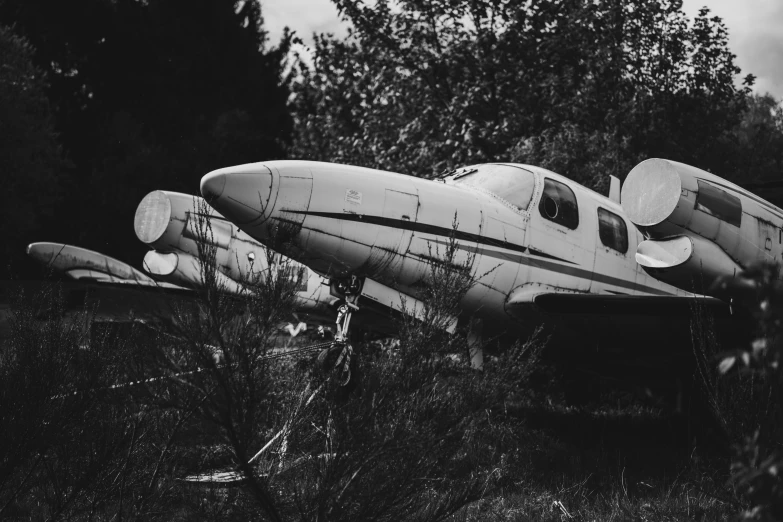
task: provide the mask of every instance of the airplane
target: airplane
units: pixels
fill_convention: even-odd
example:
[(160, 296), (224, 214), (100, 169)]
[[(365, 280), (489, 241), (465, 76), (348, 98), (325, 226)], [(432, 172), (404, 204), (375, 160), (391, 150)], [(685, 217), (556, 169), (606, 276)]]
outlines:
[(629, 173), (622, 191), (623, 207), (628, 217), (639, 229), (644, 231), (646, 238), (638, 247), (636, 262), (648, 273), (660, 280), (687, 289), (696, 273), (708, 292), (716, 295), (715, 283), (722, 278), (733, 277), (755, 264), (780, 262), (783, 257), (783, 210), (748, 191), (715, 175), (685, 164), (661, 159), (649, 159), (639, 164)]
[(156, 279), (191, 288), (203, 286), (201, 256), (205, 243), (214, 247), (217, 282), (224, 291), (237, 295), (245, 294), (250, 291), (247, 285), (260, 281), (270, 271), (277, 276), (289, 278), (296, 284), (296, 312), (321, 318), (332, 318), (338, 298), (331, 295), (329, 282), (306, 267), (271, 251), (243, 232), (206, 204), (202, 198), (180, 193), (156, 190), (146, 195), (138, 205), (134, 218), (134, 230), (138, 239), (153, 249), (144, 256), (143, 268)]
[[(399, 310), (399, 303), (420, 299), (428, 282), (428, 266), (435, 252), (443, 252), (452, 237), (458, 250), (455, 265), (471, 259), (476, 281), (460, 302), (459, 322), (471, 324), (472, 365), (479, 369), (483, 363), (481, 338), (502, 335), (513, 340), (527, 334), (542, 318), (553, 318), (574, 335), (568, 356), (583, 364), (602, 355), (622, 358), (624, 363), (668, 369), (690, 335), (690, 320), (697, 306), (715, 316), (717, 325), (728, 324), (723, 318), (738, 316), (728, 302), (717, 298), (710, 285), (723, 276), (733, 276), (756, 261), (778, 259), (783, 248), (783, 211), (739, 187), (694, 167), (662, 159), (649, 159), (631, 170), (621, 191), (619, 179), (613, 178), (608, 198), (554, 172), (528, 164), (494, 163), (462, 167), (433, 180), (348, 165), (293, 160), (260, 162), (218, 169), (203, 176), (200, 190), (207, 202), (251, 237), (303, 263), (333, 281), (358, 280), (355, 301), (383, 302)], [(590, 332), (592, 343), (584, 341), (583, 332)], [(280, 231), (285, 231), (285, 241), (279, 241)]]
[[(101, 323), (128, 323), (134, 321), (152, 321), (170, 312), (170, 303), (187, 301), (192, 295), (192, 290), (156, 280), (125, 263), (100, 253), (86, 249), (60, 243), (40, 242), (30, 244), (27, 248), (28, 255), (46, 268), (48, 272), (65, 276), (65, 280), (53, 285), (48, 281), (0, 281), (0, 341), (10, 335), (10, 321), (15, 307), (25, 303), (36, 306), (42, 319), (55, 312), (69, 318), (84, 322), (83, 311), (90, 317), (84, 324)], [(50, 302), (51, 292), (56, 292), (61, 298), (61, 310)]]
[(94, 251), (66, 244), (49, 242), (38, 242), (28, 245), (27, 254), (42, 265), (52, 270), (63, 274), (71, 279), (120, 284), (156, 285), (154, 279), (129, 265), (116, 259)]
[[(192, 290), (203, 287), (203, 267), (200, 259), (205, 243), (214, 247), (216, 282), (222, 291), (239, 297), (253, 290), (247, 286), (264, 281), (263, 277), (271, 271), (274, 277), (287, 277), (296, 284), (294, 322), (283, 326), (282, 330), (294, 337), (307, 328), (302, 319), (313, 319), (322, 325), (333, 320), (339, 298), (332, 295), (329, 282), (306, 267), (271, 251), (239, 230), (196, 196), (157, 190), (146, 195), (138, 206), (134, 218), (134, 230), (139, 240), (152, 248), (143, 259), (144, 273), (121, 261), (91, 250), (60, 243), (41, 242), (29, 244), (27, 254), (49, 269), (84, 284), (71, 283), (67, 286), (68, 301), (81, 311), (85, 305), (96, 310), (96, 321), (122, 322), (131, 319), (152, 319), (170, 312), (165, 306), (167, 298), (175, 297), (179, 300), (192, 298)], [(129, 313), (132, 308), (135, 313), (132, 317)]]

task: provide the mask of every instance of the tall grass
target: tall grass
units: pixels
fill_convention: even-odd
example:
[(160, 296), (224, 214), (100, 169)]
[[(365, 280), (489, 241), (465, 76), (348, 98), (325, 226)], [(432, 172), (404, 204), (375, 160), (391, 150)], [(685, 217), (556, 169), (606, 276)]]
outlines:
[[(566, 403), (558, 372), (541, 355), (548, 338), (540, 331), (503, 352), (486, 357), (483, 371), (472, 370), (465, 334), (449, 335), (442, 328), (458, 311), (458, 302), (474, 280), (470, 258), (459, 258), (453, 244), (435, 256), (422, 283), (425, 321), (402, 318), (397, 340), (355, 342), (351, 387), (345, 387), (342, 375), (320, 367), (313, 356), (296, 359), (266, 358), (279, 341), (278, 324), (288, 318), (294, 286), (280, 274), (262, 273), (245, 282), (250, 292), (239, 300), (219, 289), (213, 252), (205, 235), (203, 288), (188, 302), (172, 303), (173, 315), (120, 330), (62, 318), (59, 312), (42, 318), (39, 307), (58, 309), (57, 294), (43, 295), (32, 309), (20, 305), (12, 345), (3, 348), (0, 413), (5, 426), (0, 494), (2, 516), (24, 519), (141, 519), (390, 520), (723, 520), (745, 507), (730, 487), (727, 455), (690, 439), (694, 427), (682, 415), (645, 405), (628, 392), (608, 391), (597, 403), (577, 408)], [(718, 345), (706, 316), (693, 341), (702, 357), (698, 375), (711, 409), (730, 437), (740, 437), (763, 415), (765, 406), (747, 408), (760, 397), (751, 375), (738, 374), (736, 383), (712, 372)], [(232, 485), (183, 482), (187, 476), (229, 471), (237, 482)], [(110, 384), (129, 381), (141, 384), (106, 390)]]

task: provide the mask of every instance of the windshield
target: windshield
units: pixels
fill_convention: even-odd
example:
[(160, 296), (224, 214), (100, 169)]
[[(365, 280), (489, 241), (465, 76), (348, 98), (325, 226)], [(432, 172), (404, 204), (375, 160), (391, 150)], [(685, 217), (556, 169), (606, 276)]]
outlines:
[(514, 205), (520, 210), (528, 210), (533, 194), (535, 186), (535, 176), (532, 172), (521, 167), (501, 164), (483, 164), (464, 168), (459, 170), (453, 181), (456, 185), (466, 185), (480, 188), (498, 196)]

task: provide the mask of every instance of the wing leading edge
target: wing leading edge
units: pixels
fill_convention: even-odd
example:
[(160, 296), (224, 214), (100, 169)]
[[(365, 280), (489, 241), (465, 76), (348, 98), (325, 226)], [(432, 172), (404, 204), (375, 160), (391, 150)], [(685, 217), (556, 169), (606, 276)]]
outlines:
[(666, 318), (676, 317), (688, 318), (697, 310), (708, 310), (718, 315), (731, 315), (731, 308), (728, 303), (711, 297), (671, 296), (641, 296), (594, 294), (560, 293), (543, 293), (534, 297), (532, 303), (541, 311), (547, 314), (562, 315), (581, 315), (644, 316)]

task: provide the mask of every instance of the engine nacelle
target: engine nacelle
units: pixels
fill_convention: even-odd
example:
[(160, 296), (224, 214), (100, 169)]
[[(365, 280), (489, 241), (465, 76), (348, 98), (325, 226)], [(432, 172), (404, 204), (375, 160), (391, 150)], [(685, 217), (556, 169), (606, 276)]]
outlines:
[(723, 276), (736, 274), (742, 270), (724, 251), (714, 243), (696, 235), (681, 235), (658, 240), (651, 239), (642, 242), (637, 246), (636, 260), (646, 272), (657, 279), (680, 288), (710, 288), (717, 279)]
[(235, 281), (243, 281), (268, 268), (267, 251), (262, 245), (243, 232), (206, 204), (202, 198), (179, 193), (163, 191), (152, 191), (142, 200), (137, 209), (134, 221), (134, 226), (137, 237), (160, 253), (171, 253), (186, 254), (195, 260), (199, 257), (199, 243), (216, 246), (216, 261), (219, 271)]
[(649, 159), (636, 166), (628, 175), (622, 190), (622, 206), (628, 218), (652, 239), (639, 244), (637, 261), (655, 277), (691, 291), (693, 281), (707, 281), (717, 276), (729, 276), (755, 262), (778, 260), (783, 248), (783, 211), (742, 188), (706, 171), (685, 164), (662, 159)]
[[(162, 253), (151, 249), (144, 257), (143, 264), (145, 270), (159, 280), (187, 287), (198, 288), (203, 286), (203, 272), (200, 260), (188, 254), (182, 253)], [(215, 273), (217, 286), (229, 293), (236, 294), (244, 294), (247, 290), (244, 286), (220, 272)]]

